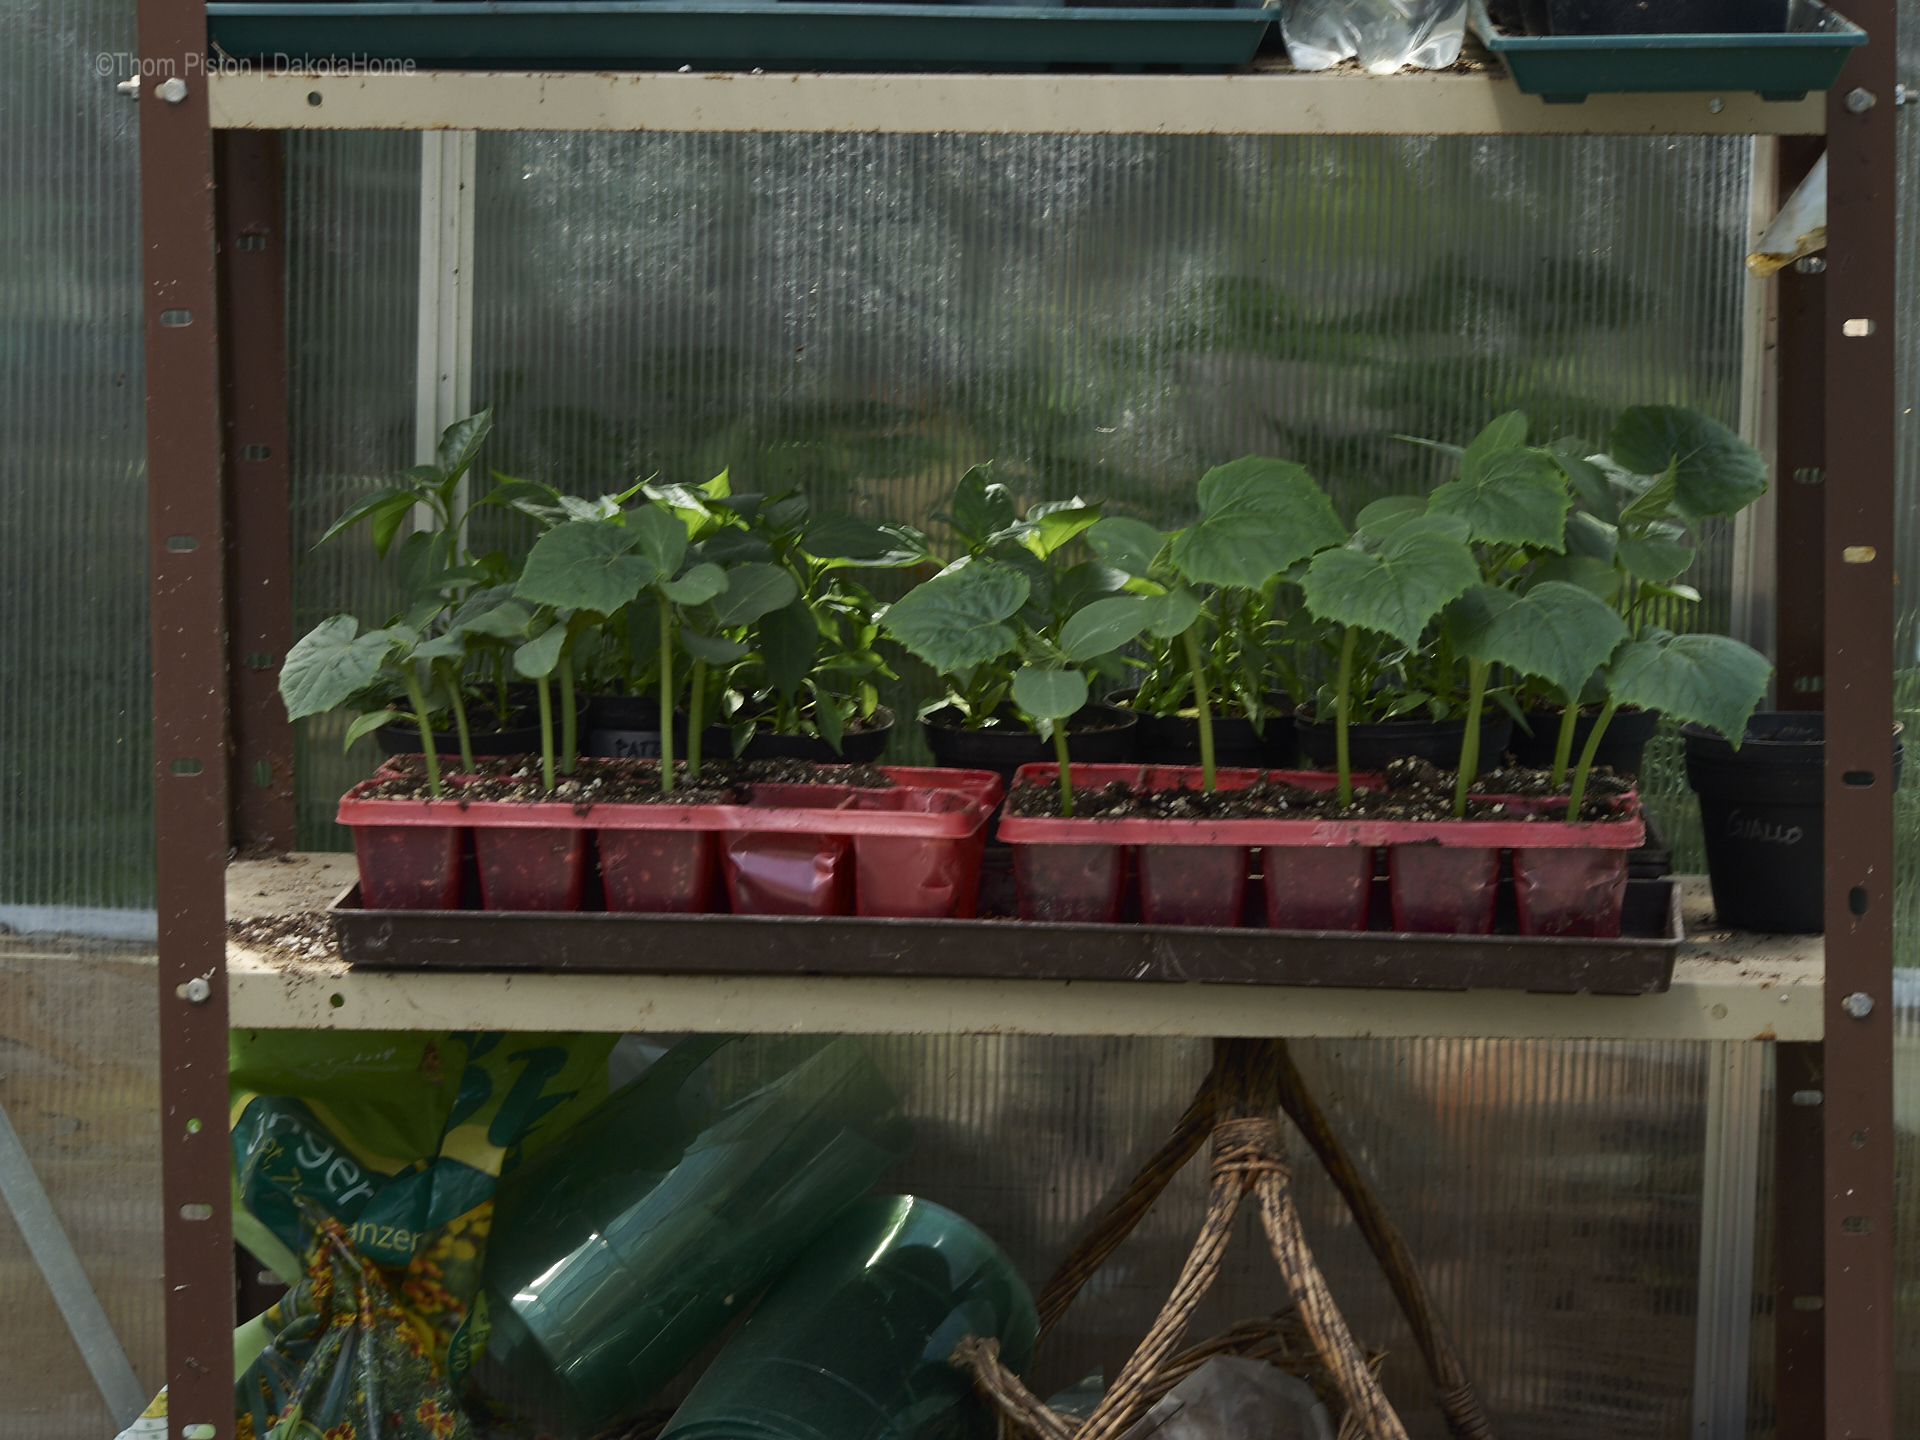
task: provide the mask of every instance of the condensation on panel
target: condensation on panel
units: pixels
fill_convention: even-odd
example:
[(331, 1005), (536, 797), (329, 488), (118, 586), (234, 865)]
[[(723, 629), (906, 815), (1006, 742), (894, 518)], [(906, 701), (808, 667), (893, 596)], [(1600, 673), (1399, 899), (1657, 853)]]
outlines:
[[(364, 526), (321, 546), (326, 529), (357, 500), (393, 480), (414, 461), (415, 361), (417, 335), (420, 138), (413, 134), (292, 132), (286, 136), (290, 449), (295, 637), (333, 614), (352, 613), (369, 628), (383, 624), (403, 603), (388, 567), (377, 557)], [(337, 712), (301, 721), (296, 728), (297, 832), (302, 848), (350, 849), (332, 818), (336, 798), (375, 764), (373, 741), (361, 740), (350, 757), (341, 748), (350, 717)]]
[(0, 8), (0, 270), (0, 594), (6, 598), (0, 649), (0, 903), (143, 909), (153, 906), (139, 225), (135, 107), (114, 91), (134, 49), (131, 0), (13, 0)]
[[(1540, 437), (1600, 434), (1625, 403), (1676, 400), (1736, 419), (1748, 149), (1740, 140), (598, 135), (482, 135), (476, 249), (475, 396), (500, 414), (490, 464), (590, 493), (650, 475), (698, 481), (729, 467), (737, 487), (804, 486), (819, 505), (923, 525), (967, 466), (985, 460), (1030, 499), (1083, 494), (1170, 525), (1182, 522), (1180, 497), (1207, 466), (1252, 451), (1301, 460), (1330, 484), (1348, 514), (1376, 495), (1428, 488), (1442, 475), (1430, 453), (1392, 438), (1402, 432), (1462, 441), (1501, 410), (1526, 408)], [(1670, 741), (1649, 780), (1655, 811), (1697, 864), (1689, 797)], [(1707, 596), (1698, 624), (1725, 628), (1731, 547), (1715, 532), (1693, 579)], [(905, 660), (895, 708), (909, 714), (933, 677)]]
[[(1296, 1042), (1295, 1060), (1362, 1169), (1372, 1177), (1412, 1250), (1501, 1435), (1512, 1440), (1654, 1439), (1684, 1432), (1690, 1420), (1704, 1104), (1704, 1047), (1672, 1043)], [(878, 1188), (924, 1194), (959, 1211), (993, 1235), (1035, 1289), (1165, 1137), (1209, 1066), (1209, 1046), (1192, 1040), (869, 1037), (864, 1041), (915, 1124), (915, 1150)], [(1206, 1203), (1204, 1157), (1177, 1178), (1129, 1241), (1094, 1279), (1036, 1359), (1031, 1385), (1044, 1397), (1099, 1366), (1111, 1378), (1152, 1323), (1190, 1247)], [(1340, 1198), (1301, 1139), (1288, 1132), (1298, 1201), (1309, 1242), (1359, 1340), (1389, 1350), (1384, 1382), (1417, 1440), (1445, 1435), (1414, 1342)], [(1250, 1210), (1242, 1219), (1219, 1281), (1188, 1332), (1192, 1342), (1287, 1304), (1285, 1289)]]

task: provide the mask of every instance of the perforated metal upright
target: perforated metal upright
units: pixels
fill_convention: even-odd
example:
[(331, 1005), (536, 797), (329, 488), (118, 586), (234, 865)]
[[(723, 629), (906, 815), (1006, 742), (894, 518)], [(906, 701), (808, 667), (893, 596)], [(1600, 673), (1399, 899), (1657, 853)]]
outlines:
[(159, 901), (167, 1348), (172, 1436), (224, 1440), (233, 1433), (230, 1330), (234, 1322), (226, 1122), (227, 985), (223, 872), (235, 846), (292, 846), (292, 744), (271, 679), (289, 644), (284, 288), (278, 130), (306, 126), (401, 129), (693, 129), (1236, 133), (1772, 133), (1786, 135), (1780, 171), (1789, 182), (1828, 140), (1831, 236), (1824, 274), (1789, 273), (1781, 282), (1778, 605), (1781, 702), (1827, 711), (1827, 1042), (1780, 1047), (1779, 1091), (1822, 1102), (1777, 1107), (1780, 1440), (1892, 1440), (1892, 693), (1894, 493), (1894, 0), (1852, 0), (1847, 10), (1871, 35), (1825, 102), (1765, 105), (1751, 97), (1595, 96), (1584, 106), (1542, 106), (1491, 76), (1315, 77), (889, 76), (737, 77), (722, 94), (696, 76), (440, 76), (328, 80), (207, 77), (203, 0), (138, 0), (140, 54), (159, 69), (140, 95)]

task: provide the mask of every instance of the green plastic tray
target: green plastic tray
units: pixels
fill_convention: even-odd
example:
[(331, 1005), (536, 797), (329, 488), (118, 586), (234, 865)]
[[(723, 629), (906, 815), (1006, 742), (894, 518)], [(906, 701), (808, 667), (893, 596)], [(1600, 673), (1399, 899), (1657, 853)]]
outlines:
[(1693, 34), (1512, 37), (1492, 24), (1483, 0), (1471, 0), (1471, 22), (1487, 48), (1503, 60), (1522, 93), (1542, 95), (1548, 103), (1584, 101), (1589, 93), (1758, 91), (1764, 100), (1792, 101), (1834, 85), (1851, 49), (1868, 39), (1864, 30), (1816, 0), (1796, 0), (1786, 32), (1774, 34)]
[(885, 68), (1022, 70), (1061, 65), (1211, 71), (1249, 64), (1278, 11), (1247, 1), (1232, 9), (1092, 8), (1032, 5), (789, 3), (784, 0), (508, 0), (504, 3), (443, 0), (433, 3), (231, 3), (207, 5), (210, 44), (232, 57), (353, 57), (373, 61), (413, 61), (425, 68), (583, 67), (818, 68), (865, 70)]

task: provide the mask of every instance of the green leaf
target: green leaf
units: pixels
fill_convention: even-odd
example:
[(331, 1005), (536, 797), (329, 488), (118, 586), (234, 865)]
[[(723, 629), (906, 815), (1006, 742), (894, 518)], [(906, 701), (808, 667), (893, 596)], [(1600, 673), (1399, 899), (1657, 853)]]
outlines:
[(329, 618), (300, 639), (291, 649), (279, 675), (279, 690), (291, 721), (330, 710), (373, 682), (396, 640), (392, 632), (384, 629), (357, 636), (359, 621), (346, 615)]
[(1194, 582), (1256, 589), (1297, 562), (1328, 547), (1342, 544), (1348, 537), (1324, 492), (1301, 465), (1263, 457), (1246, 457), (1209, 471), (1196, 488), (1202, 517), (1173, 538), (1172, 561), (1181, 574)]
[(461, 633), (485, 636), (502, 640), (522, 639), (535, 612), (517, 599), (509, 601), (458, 623), (456, 627)]
[(1573, 437), (1554, 441), (1549, 450), (1580, 500), (1595, 517), (1609, 524), (1617, 523), (1619, 506), (1608, 473), (1588, 458), (1591, 447), (1584, 441)]
[(628, 512), (626, 528), (634, 538), (633, 543), (640, 553), (653, 563), (657, 575), (670, 577), (677, 574), (684, 560), (688, 543), (687, 527), (670, 511), (650, 502)]
[(1361, 510), (1355, 520), (1355, 531), (1375, 541), (1384, 541), (1408, 521), (1427, 512), (1428, 500), (1422, 496), (1389, 496), (1372, 502)]
[(745, 563), (762, 563), (772, 561), (773, 555), (772, 548), (765, 539), (738, 525), (727, 525), (709, 536), (696, 547), (699, 559), (731, 567)]
[[(636, 540), (633, 529), (606, 521), (573, 521), (549, 530), (534, 543), (515, 591), (516, 597), (538, 604), (610, 614), (632, 600), (659, 573), (650, 558), (632, 553)], [(679, 526), (664, 512), (655, 511), (678, 532)]]
[(1608, 604), (1588, 591), (1566, 583), (1544, 582), (1520, 594), (1482, 583), (1471, 588), (1447, 610), (1447, 627), (1460, 653), (1472, 659), (1505, 665), (1523, 675), (1545, 680), (1565, 697), (1576, 697), (1592, 673), (1606, 662), (1628, 634), (1626, 626)]
[(1013, 525), (1017, 517), (1012, 497), (1004, 486), (991, 482), (992, 466), (982, 465), (971, 468), (956, 486), (947, 518), (955, 530), (975, 547), (984, 545), (989, 538)]
[(411, 487), (387, 486), (358, 502), (335, 521), (323, 535), (318, 543), (323, 544), (363, 520), (371, 519), (373, 539), (378, 553), (383, 559), (393, 539), (416, 503), (420, 502), (420, 494)]
[(1307, 608), (1320, 619), (1390, 635), (1410, 648), (1417, 647), (1422, 631), (1441, 609), (1479, 579), (1478, 566), (1464, 541), (1415, 521), (1402, 528), (1378, 552), (1370, 554), (1347, 546), (1318, 554), (1302, 580)]
[(1029, 528), (1022, 541), (1030, 551), (1044, 559), (1097, 523), (1101, 517), (1101, 507), (1076, 497), (1069, 500), (1043, 503), (1030, 506), (1024, 519)]
[(1624, 528), (1640, 528), (1664, 519), (1673, 512), (1678, 485), (1677, 469), (1671, 467), (1656, 476), (1620, 513), (1620, 525)]
[(801, 546), (807, 553), (821, 559), (843, 559), (857, 561), (883, 560), (892, 557), (900, 547), (898, 537), (873, 522), (850, 515), (834, 515), (816, 521), (803, 532)]
[(1611, 601), (1620, 589), (1621, 577), (1619, 570), (1609, 561), (1581, 554), (1550, 558), (1539, 565), (1530, 576), (1529, 586), (1547, 583), (1565, 583), (1585, 590), (1604, 601)]
[(757, 624), (758, 647), (770, 681), (781, 694), (790, 698), (796, 694), (814, 665), (821, 638), (817, 621), (804, 599), (797, 598), (786, 606), (768, 613)]
[(1617, 551), (1618, 533), (1614, 526), (1584, 512), (1573, 512), (1568, 517), (1566, 535), (1566, 555), (1571, 556), (1585, 556), (1611, 563)]
[(1146, 629), (1158, 638), (1169, 639), (1184, 633), (1201, 615), (1203, 608), (1202, 601), (1195, 593), (1182, 587), (1156, 596), (1145, 597)]
[(1737, 744), (1752, 713), (1764, 695), (1772, 667), (1763, 655), (1745, 645), (1724, 636), (1693, 634), (1676, 636), (1662, 630), (1650, 630), (1641, 638), (1621, 648), (1607, 674), (1609, 693), (1614, 703), (1660, 710), (1673, 719), (1709, 725)]
[(464, 658), (466, 648), (459, 634), (443, 634), (418, 645), (412, 650), (410, 658), (423, 661)]
[(716, 665), (730, 664), (748, 653), (750, 648), (746, 643), (722, 637), (711, 636), (683, 625), (678, 632), (681, 643), (690, 655)]
[(1169, 537), (1149, 524), (1135, 518), (1118, 516), (1100, 519), (1087, 530), (1087, 539), (1096, 556), (1106, 565), (1132, 576), (1144, 578), (1151, 574), (1155, 560), (1166, 546)]
[(1071, 615), (1096, 599), (1130, 588), (1127, 575), (1096, 560), (1083, 562), (1051, 577), (1050, 594), (1051, 607), (1056, 615)]
[(727, 588), (712, 601), (712, 608), (718, 625), (728, 628), (749, 624), (770, 612), (788, 605), (798, 595), (798, 585), (791, 573), (777, 565), (756, 562), (738, 565), (727, 571)]
[(1525, 412), (1515, 410), (1504, 413), (1488, 423), (1469, 445), (1463, 455), (1463, 466), (1471, 462), (1476, 453), (1485, 458), (1498, 452), (1526, 447), (1529, 421)]
[(438, 465), (447, 481), (457, 479), (471, 464), (492, 427), (493, 418), (490, 407), (476, 414), (454, 422), (441, 435), (437, 451)]
[(539, 636), (516, 649), (513, 656), (514, 668), (521, 675), (530, 679), (540, 679), (550, 676), (556, 667), (568, 633), (565, 625), (554, 624)]
[(1665, 538), (1620, 535), (1617, 544), (1619, 559), (1636, 578), (1658, 584), (1670, 582), (1685, 572), (1693, 563), (1696, 553), (1693, 548)]
[(728, 573), (712, 563), (702, 563), (691, 568), (680, 579), (659, 581), (658, 588), (673, 603), (687, 606), (703, 604), (724, 592), (729, 586)]
[(956, 567), (920, 584), (888, 609), (881, 623), (884, 631), (944, 675), (990, 661), (1012, 649), (1017, 639), (1014, 630), (1005, 623), (1026, 603), (1030, 592), (1028, 577), (1012, 567), (995, 561), (979, 561)]
[(1072, 661), (1085, 662), (1123, 647), (1137, 638), (1147, 623), (1147, 598), (1135, 595), (1118, 595), (1094, 601), (1073, 615), (1060, 630), (1059, 647)]
[(342, 747), (343, 753), (351, 749), (358, 740), (394, 721), (396, 717), (395, 712), (385, 709), (360, 714), (352, 723), (347, 730)]
[(558, 506), (562, 497), (561, 492), (551, 486), (503, 475), (496, 471), (493, 476), (497, 482), (492, 490), (478, 500), (477, 504), (501, 508), (516, 508), (524, 503), (547, 508)]
[(1658, 476), (1673, 468), (1675, 475), (1674, 507), (1685, 517), (1732, 516), (1766, 492), (1768, 480), (1764, 459), (1731, 429), (1692, 409), (1670, 406), (1638, 406), (1624, 411), (1614, 425), (1609, 447), (1613, 458), (1633, 473)]
[(1026, 664), (1015, 675), (1011, 686), (1015, 706), (1028, 714), (1042, 719), (1059, 720), (1072, 716), (1087, 704), (1090, 693), (1086, 678), (1077, 670), (1047, 668)]
[(1455, 516), (1467, 522), (1474, 540), (1494, 544), (1528, 546), (1558, 552), (1564, 548), (1564, 531), (1572, 500), (1561, 468), (1548, 453), (1525, 448), (1482, 450), (1482, 442), (1493, 426), (1469, 447), (1457, 479), (1438, 488), (1429, 500), (1430, 513)]

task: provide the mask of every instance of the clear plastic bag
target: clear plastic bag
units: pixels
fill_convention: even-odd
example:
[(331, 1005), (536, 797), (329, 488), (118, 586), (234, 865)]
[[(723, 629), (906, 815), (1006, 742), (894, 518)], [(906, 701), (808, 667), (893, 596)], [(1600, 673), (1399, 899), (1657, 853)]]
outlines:
[(1465, 0), (1286, 0), (1281, 9), (1281, 27), (1291, 64), (1303, 70), (1322, 70), (1353, 58), (1370, 73), (1389, 74), (1403, 68), (1440, 69), (1456, 63), (1464, 41), (1466, 16)]
[(1185, 1379), (1158, 1402), (1122, 1436), (1122, 1440), (1237, 1440), (1257, 1436), (1265, 1440), (1334, 1440), (1335, 1432), (1328, 1412), (1309, 1385), (1266, 1362), (1218, 1355)]

